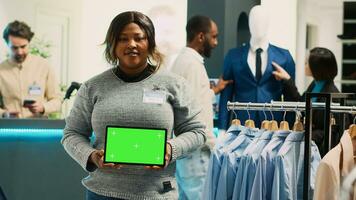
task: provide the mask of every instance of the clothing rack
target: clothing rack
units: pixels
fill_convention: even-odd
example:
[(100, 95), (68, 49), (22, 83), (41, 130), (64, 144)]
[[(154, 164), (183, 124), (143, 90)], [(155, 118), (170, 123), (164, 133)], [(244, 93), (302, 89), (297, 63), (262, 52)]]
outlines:
[[(275, 101), (271, 101), (271, 103), (250, 103), (232, 102), (228, 101), (227, 105), (227, 109), (230, 110), (241, 110), (270, 111), (296, 111), (305, 112), (306, 108), (306, 102), (289, 102)], [(341, 107), (339, 103), (332, 103), (330, 107), (331, 112), (338, 113), (345, 113), (356, 114), (356, 106), (342, 106)], [(325, 107), (325, 103), (315, 102), (312, 103), (313, 109), (324, 109)]]
[[(314, 108), (312, 101), (312, 98), (316, 97), (317, 98), (325, 101), (324, 114), (324, 129), (325, 133), (324, 135), (327, 140), (327, 144), (325, 138), (324, 141), (322, 151), (326, 153), (331, 149), (331, 123), (330, 125), (331, 119), (331, 112), (335, 112), (331, 105), (334, 98), (340, 100), (340, 107), (345, 107), (346, 99), (356, 98), (356, 93), (306, 93), (306, 121), (305, 125), (306, 129), (305, 134), (305, 151), (304, 160), (308, 162), (304, 162), (304, 176), (303, 195), (303, 199), (309, 199), (310, 172), (310, 167), (309, 165), (310, 161), (310, 157), (311, 147), (310, 142), (312, 139), (312, 112)], [(345, 117), (346, 119), (345, 113), (356, 114), (355, 106), (350, 107), (343, 109), (343, 120), (341, 120), (341, 126), (339, 127), (345, 128)]]
[[(276, 111), (284, 111), (305, 112), (306, 116), (305, 129), (304, 162), (304, 172), (303, 199), (309, 199), (310, 171), (310, 159), (311, 147), (310, 143), (312, 139), (311, 135), (312, 131), (312, 110), (316, 109), (325, 111), (324, 124), (325, 135), (328, 140), (328, 144), (323, 146), (328, 150), (329, 150), (331, 146), (331, 123), (330, 125), (331, 117), (331, 113), (343, 113), (356, 114), (356, 106), (345, 106), (345, 99), (354, 98), (356, 94), (350, 93), (306, 93), (306, 102), (291, 102), (271, 101), (271, 103), (255, 103), (227, 102), (227, 110), (241, 110)], [(316, 102), (312, 102), (313, 97), (325, 99), (325, 103)], [(340, 103), (332, 103), (332, 99), (340, 99)], [(344, 114), (341, 127), (344, 127), (345, 120), (345, 116)]]

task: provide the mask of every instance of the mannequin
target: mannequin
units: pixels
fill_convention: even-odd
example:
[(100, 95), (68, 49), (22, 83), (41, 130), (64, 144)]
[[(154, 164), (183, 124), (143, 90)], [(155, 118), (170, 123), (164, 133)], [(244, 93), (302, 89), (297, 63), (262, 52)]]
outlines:
[(268, 40), (267, 36), (269, 24), (268, 16), (266, 10), (261, 6), (259, 5), (252, 8), (249, 15), (249, 26), (251, 35), (250, 44), (250, 50), (248, 54), (248, 63), (251, 70), (251, 71), (255, 77), (256, 75), (256, 53), (255, 53), (258, 48), (262, 48), (264, 50), (261, 54), (262, 63), (261, 70), (262, 74), (263, 74), (266, 68), (267, 64), (267, 51), (269, 41)]
[(269, 21), (267, 13), (263, 7), (259, 5), (258, 6), (254, 6), (251, 10), (249, 16), (249, 25), (251, 36), (250, 42), (251, 46), (262, 46), (266, 44), (264, 43), (268, 43), (267, 32), (268, 34)]
[[(274, 69), (271, 62), (275, 62), (282, 66), (291, 76), (294, 81), (295, 73), (295, 64), (288, 50), (270, 44), (268, 37), (268, 28), (269, 20), (267, 12), (263, 6), (258, 5), (252, 8), (249, 14), (249, 26), (251, 34), (250, 43), (244, 46), (231, 49), (226, 55), (224, 61), (224, 66), (223, 79), (228, 80), (233, 80), (233, 84), (226, 87), (221, 94), (219, 108), (220, 108), (219, 117), (219, 130), (227, 130), (230, 120), (230, 113), (226, 110), (227, 101), (252, 102), (264, 103), (273, 100), (280, 101), (282, 92), (282, 84), (274, 79), (272, 73)], [(250, 111), (251, 117), (255, 122), (256, 126), (259, 127), (264, 118), (263, 112)], [(243, 122), (248, 119), (248, 115), (246, 111), (236, 111), (238, 118)], [(282, 113), (275, 113), (274, 117), (277, 121), (281, 121), (282, 117)], [(257, 58), (259, 53), (259, 59)]]

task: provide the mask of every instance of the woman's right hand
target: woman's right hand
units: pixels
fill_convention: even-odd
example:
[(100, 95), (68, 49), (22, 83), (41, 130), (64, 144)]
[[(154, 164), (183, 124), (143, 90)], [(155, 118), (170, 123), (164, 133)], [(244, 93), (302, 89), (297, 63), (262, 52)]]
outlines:
[(102, 149), (100, 150), (95, 150), (95, 151), (91, 153), (90, 158), (89, 158), (91, 163), (95, 164), (98, 168), (112, 168), (119, 169), (123, 166), (121, 165), (120, 165), (112, 163), (104, 163), (104, 150)]
[(281, 80), (289, 80), (291, 77), (290, 76), (281, 66), (274, 62), (272, 62), (272, 64), (276, 70), (272, 72), (276, 79), (280, 81)]

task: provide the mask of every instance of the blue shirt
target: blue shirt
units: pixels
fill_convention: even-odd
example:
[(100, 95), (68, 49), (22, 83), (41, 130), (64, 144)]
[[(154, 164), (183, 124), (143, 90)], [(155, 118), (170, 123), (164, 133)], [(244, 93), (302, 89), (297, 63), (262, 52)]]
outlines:
[(224, 157), (222, 165), (216, 194), (215, 199), (221, 200), (226, 199), (231, 199), (233, 192), (233, 185), (235, 181), (236, 174), (242, 154), (248, 145), (252, 142), (254, 138), (258, 137), (261, 133), (256, 129), (252, 129), (248, 128), (241, 132), (239, 136), (229, 145), (225, 149)]
[(225, 136), (219, 136), (217, 139), (214, 149), (220, 149), (234, 141), (237, 136), (238, 136), (241, 131), (245, 129), (245, 128), (246, 127), (242, 126), (231, 125), (227, 131), (226, 132)]
[(223, 154), (224, 150), (223, 147), (233, 142), (239, 134), (239, 133), (245, 129), (245, 127), (241, 126), (231, 126), (226, 133), (226, 137), (218, 139), (210, 158), (207, 175), (203, 195), (203, 199), (209, 200), (213, 200), (215, 197), (216, 192), (219, 178), (220, 174), (220, 171), (223, 160)]
[(269, 143), (272, 137), (273, 133), (272, 131), (264, 131), (261, 136), (256, 143), (252, 143), (246, 148), (240, 161), (240, 166), (239, 166), (235, 180), (232, 199), (249, 199), (251, 194), (252, 185), (255, 177), (257, 164), (258, 159), (265, 146)]
[[(281, 148), (275, 160), (275, 169), (273, 181), (272, 192), (272, 198), (270, 199), (277, 200), (292, 199), (294, 200), (303, 199), (303, 188), (304, 150), (304, 132), (293, 132), (287, 137), (285, 142)], [(316, 171), (320, 161), (320, 155), (317, 147), (313, 141), (311, 144), (311, 177), (310, 181), (311, 187), (313, 190), (315, 179)]]
[(263, 150), (258, 160), (257, 169), (252, 188), (251, 193), (251, 199), (264, 199), (271, 200), (271, 193), (274, 174), (275, 165), (274, 164), (274, 160), (279, 150), (283, 144), (287, 136), (289, 135), (290, 131), (276, 131), (272, 137), (271, 141), (267, 145)]

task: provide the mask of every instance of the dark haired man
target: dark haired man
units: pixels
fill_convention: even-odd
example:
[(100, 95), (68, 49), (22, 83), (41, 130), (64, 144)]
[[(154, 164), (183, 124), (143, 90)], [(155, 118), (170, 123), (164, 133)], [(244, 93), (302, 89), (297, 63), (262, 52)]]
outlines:
[(3, 37), (9, 49), (9, 58), (1, 63), (0, 64), (0, 95), (2, 98), (3, 104), (0, 108), (0, 116), (5, 117), (22, 117), (26, 118), (31, 117), (39, 117), (46, 114), (60, 110), (61, 104), (59, 85), (56, 79), (53, 71), (46, 60), (40, 57), (29, 54), (29, 44), (34, 35), (30, 28), (25, 22), (15, 21), (8, 24), (3, 33)]
[(176, 176), (179, 189), (179, 199), (201, 199), (205, 178), (207, 171), (210, 153), (209, 149), (214, 148), (215, 139), (213, 132), (213, 115), (212, 100), (217, 93), (224, 89), (227, 84), (232, 82), (220, 79), (217, 85), (210, 88), (210, 83), (204, 64), (204, 57), (210, 57), (212, 49), (216, 47), (218, 43), (218, 29), (216, 23), (208, 17), (196, 15), (189, 19), (186, 26), (187, 38), (187, 45), (181, 51), (177, 57), (171, 69), (172, 71), (186, 79), (194, 94), (196, 99), (202, 107), (203, 119), (207, 126), (207, 136), (206, 147), (198, 150), (192, 153), (187, 157), (176, 161)]

